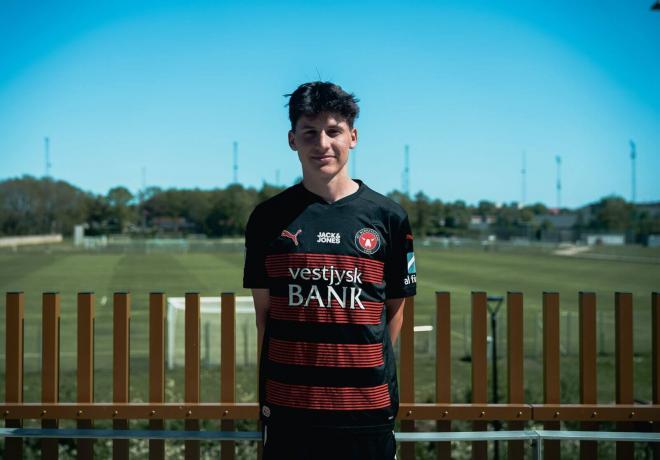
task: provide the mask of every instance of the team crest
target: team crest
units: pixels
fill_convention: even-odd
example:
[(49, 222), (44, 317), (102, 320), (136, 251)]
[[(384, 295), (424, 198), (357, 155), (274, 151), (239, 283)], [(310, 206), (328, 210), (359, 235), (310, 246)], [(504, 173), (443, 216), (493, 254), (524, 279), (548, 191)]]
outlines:
[(355, 243), (357, 248), (362, 252), (369, 255), (373, 254), (378, 251), (381, 245), (381, 241), (380, 236), (376, 230), (367, 228), (363, 228), (356, 233), (355, 238)]

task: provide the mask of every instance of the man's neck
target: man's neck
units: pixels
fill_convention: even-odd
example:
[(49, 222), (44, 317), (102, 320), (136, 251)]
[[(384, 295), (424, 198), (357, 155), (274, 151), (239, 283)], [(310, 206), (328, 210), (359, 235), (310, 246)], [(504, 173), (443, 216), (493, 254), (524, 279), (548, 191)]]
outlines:
[(313, 180), (307, 177), (304, 177), (302, 182), (304, 187), (311, 192), (321, 197), (328, 203), (333, 203), (343, 198), (356, 192), (359, 188), (358, 183), (354, 181), (347, 175), (336, 175), (328, 180), (318, 179)]

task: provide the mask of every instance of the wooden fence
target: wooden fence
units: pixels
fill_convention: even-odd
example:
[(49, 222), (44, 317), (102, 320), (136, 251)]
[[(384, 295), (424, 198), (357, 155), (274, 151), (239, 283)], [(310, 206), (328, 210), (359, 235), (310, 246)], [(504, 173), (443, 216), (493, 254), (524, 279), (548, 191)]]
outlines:
[[(651, 404), (635, 404), (633, 394), (633, 301), (630, 293), (615, 293), (615, 404), (597, 404), (596, 295), (581, 291), (579, 298), (579, 404), (560, 404), (560, 303), (558, 293), (543, 293), (543, 403), (524, 401), (523, 328), (523, 297), (521, 293), (509, 292), (506, 299), (507, 329), (507, 404), (487, 403), (487, 294), (473, 291), (471, 301), (471, 398), (471, 404), (456, 404), (451, 402), (451, 301), (449, 292), (437, 292), (436, 297), (436, 402), (431, 404), (415, 403), (414, 398), (414, 299), (407, 299), (400, 347), (400, 418), (402, 431), (415, 431), (415, 420), (435, 420), (439, 431), (450, 431), (452, 420), (472, 421), (473, 431), (486, 430), (488, 422), (505, 421), (512, 430), (522, 429), (529, 423), (543, 423), (546, 430), (557, 430), (561, 421), (579, 421), (583, 430), (597, 430), (600, 422), (617, 422), (617, 430), (630, 431), (634, 423), (660, 422), (660, 293), (652, 293), (652, 399)], [(80, 293), (77, 300), (77, 403), (59, 403), (59, 352), (60, 296), (56, 293), (44, 293), (42, 308), (42, 403), (23, 403), (23, 363), (24, 297), (22, 293), (8, 293), (6, 297), (6, 343), (5, 404), (0, 404), (6, 427), (21, 427), (23, 418), (41, 420), (42, 428), (56, 428), (59, 420), (76, 420), (79, 428), (92, 428), (94, 420), (112, 420), (114, 430), (128, 429), (128, 420), (149, 420), (150, 429), (162, 430), (165, 419), (185, 419), (185, 430), (198, 430), (202, 419), (220, 420), (222, 431), (233, 431), (235, 419), (258, 419), (257, 403), (235, 403), (235, 298), (233, 293), (223, 293), (221, 299), (221, 358), (220, 389), (217, 403), (200, 403), (200, 295), (195, 293), (186, 293), (185, 322), (185, 377), (184, 402), (165, 402), (165, 294), (152, 292), (149, 302), (149, 403), (131, 403), (129, 397), (129, 360), (130, 294), (116, 293), (113, 300), (113, 403), (93, 402), (94, 294)], [(23, 446), (22, 438), (6, 438), (5, 458), (21, 458)], [(596, 441), (580, 441), (580, 454), (583, 459), (598, 458)], [(44, 439), (41, 444), (42, 458), (57, 458), (57, 439)], [(523, 459), (524, 441), (508, 441), (508, 459)], [(79, 459), (93, 458), (93, 440), (79, 439), (78, 444)], [(114, 439), (113, 458), (128, 458), (128, 439)], [(150, 459), (164, 459), (164, 440), (149, 440)], [(633, 443), (617, 442), (616, 459), (632, 459)], [(559, 459), (559, 441), (544, 441), (544, 458)], [(473, 459), (487, 458), (487, 442), (475, 440), (472, 444)], [(185, 442), (186, 459), (200, 458), (199, 441), (189, 440)], [(234, 441), (221, 441), (222, 459), (234, 459)], [(437, 442), (437, 458), (450, 458), (450, 442)], [(414, 459), (414, 443), (402, 443), (402, 457), (406, 460)], [(652, 429), (660, 432), (660, 423), (654, 423)], [(660, 451), (655, 451), (655, 458), (660, 458)]]

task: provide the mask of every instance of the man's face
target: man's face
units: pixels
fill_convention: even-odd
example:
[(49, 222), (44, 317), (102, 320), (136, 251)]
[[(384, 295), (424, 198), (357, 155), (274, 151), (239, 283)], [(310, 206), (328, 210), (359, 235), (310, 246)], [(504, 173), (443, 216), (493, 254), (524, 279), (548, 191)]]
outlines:
[(337, 114), (324, 112), (315, 117), (302, 116), (297, 122), (295, 132), (289, 131), (288, 138), (291, 149), (297, 151), (303, 170), (304, 177), (321, 178), (328, 179), (343, 171), (347, 166), (349, 150), (355, 147), (357, 143), (357, 130), (350, 127), (345, 119)]

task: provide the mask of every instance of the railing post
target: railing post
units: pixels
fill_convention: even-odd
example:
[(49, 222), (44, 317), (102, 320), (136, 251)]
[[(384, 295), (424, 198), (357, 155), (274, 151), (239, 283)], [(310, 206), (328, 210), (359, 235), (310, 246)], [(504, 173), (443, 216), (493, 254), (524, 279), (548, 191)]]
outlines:
[[(652, 295), (652, 356), (652, 404), (660, 404), (660, 292), (653, 292)], [(654, 454), (656, 460), (660, 459), (660, 443), (653, 443), (652, 447)], [(653, 428), (655, 432), (660, 432), (660, 423), (654, 423)]]
[[(591, 292), (579, 292), (579, 372), (580, 404), (597, 404), (597, 377), (596, 354), (596, 295)], [(580, 441), (580, 459), (585, 460), (590, 460), (598, 457), (598, 444), (594, 441)], [(581, 422), (581, 429), (587, 431), (598, 431), (598, 422)]]
[[(77, 403), (92, 403), (94, 399), (94, 322), (94, 293), (79, 293), (77, 297)], [(93, 459), (93, 440), (89, 439), (77, 439), (78, 459)], [(91, 419), (79, 419), (76, 426), (80, 429), (89, 429), (93, 428), (93, 423)]]
[[(150, 293), (149, 300), (149, 403), (161, 403), (165, 402), (165, 324), (166, 319), (165, 296), (163, 293)], [(164, 449), (164, 441), (151, 439), (149, 442), (149, 456), (150, 460), (162, 460), (165, 458)], [(160, 430), (164, 429), (164, 424), (163, 419), (155, 418), (159, 414), (153, 414), (154, 416), (149, 422), (149, 429)]]
[[(403, 403), (414, 403), (414, 301), (414, 297), (408, 297), (405, 301), (403, 316), (403, 321), (400, 336), (400, 401)], [(412, 442), (405, 442), (401, 444), (401, 454), (403, 460), (413, 460), (415, 457), (415, 444)], [(406, 432), (411, 432), (415, 430), (415, 424), (414, 420), (409, 420), (401, 419), (401, 431)]]
[[(59, 340), (60, 318), (60, 297), (58, 293), (44, 293), (42, 300), (42, 395), (41, 399), (43, 403), (57, 403), (59, 399)], [(41, 440), (41, 458), (58, 459), (58, 441), (55, 437)], [(58, 420), (45, 418), (49, 415), (43, 410), (41, 428), (58, 428)]]
[[(186, 403), (199, 403), (200, 399), (200, 297), (199, 293), (185, 293), (185, 393), (184, 397)], [(185, 440), (185, 456), (186, 460), (197, 460), (200, 456), (200, 445), (199, 441), (189, 440)], [(199, 420), (192, 418), (194, 415), (189, 412), (188, 417), (185, 421), (185, 430), (199, 430), (200, 427)]]
[[(5, 336), (5, 402), (10, 403), (23, 403), (23, 375), (24, 329), (24, 294), (20, 292), (11, 292), (6, 294)], [(22, 450), (23, 442), (22, 438), (15, 438), (5, 438), (5, 455), (9, 458), (20, 460), (22, 456)], [(10, 418), (12, 413), (5, 413), (5, 427), (10, 428), (22, 428), (22, 420)]]
[[(559, 294), (555, 292), (543, 292), (543, 369), (544, 391), (544, 404), (560, 404), (560, 350), (559, 341), (560, 337), (559, 320)], [(543, 443), (543, 452), (545, 457), (552, 460), (559, 459), (560, 449), (559, 441), (553, 440), (545, 440)], [(546, 421), (543, 426), (547, 430), (556, 430), (560, 429), (560, 421)]]
[[(231, 292), (226, 292), (221, 294), (221, 388), (220, 401), (227, 403), (235, 403), (235, 294)], [(235, 456), (235, 443), (232, 441), (223, 441), (221, 444), (221, 457), (224, 459), (233, 460)], [(221, 430), (226, 431), (233, 431), (235, 427), (234, 420), (222, 420), (221, 421)]]
[[(523, 314), (523, 295), (519, 292), (507, 292), (507, 377), (508, 399), (508, 404), (524, 404), (524, 343)], [(522, 460), (524, 457), (524, 441), (508, 441), (508, 459), (513, 460)], [(525, 423), (523, 422), (513, 421), (508, 424), (510, 430), (520, 430), (524, 429)]]
[[(628, 293), (615, 292), (615, 331), (616, 399), (616, 404), (633, 404), (634, 400), (633, 393), (633, 340), (632, 307), (632, 295)], [(632, 458), (634, 453), (634, 443), (628, 442), (616, 442), (616, 458), (620, 460)], [(617, 422), (617, 431), (630, 431), (630, 422)]]
[[(472, 403), (487, 403), (487, 294), (484, 292), (472, 292), (472, 313), (471, 344), (472, 376), (471, 380), (472, 386)], [(474, 441), (472, 444), (472, 459), (487, 459), (487, 443), (484, 441)], [(473, 421), (473, 431), (485, 431), (487, 428), (487, 423), (482, 421)]]
[[(436, 292), (436, 322), (435, 326), (436, 334), (436, 402), (449, 404), (451, 401), (451, 323), (450, 292)], [(436, 457), (439, 459), (446, 459), (451, 457), (451, 442), (436, 442)], [(451, 422), (448, 420), (438, 420), (435, 428), (439, 431), (451, 431)]]
[[(113, 300), (113, 403), (128, 403), (130, 399), (129, 392), (130, 364), (130, 294), (126, 292), (114, 293)], [(113, 439), (113, 460), (126, 460), (129, 456), (129, 443), (127, 439)], [(115, 410), (113, 424), (113, 430), (128, 429), (128, 419), (119, 418), (124, 415)]]

